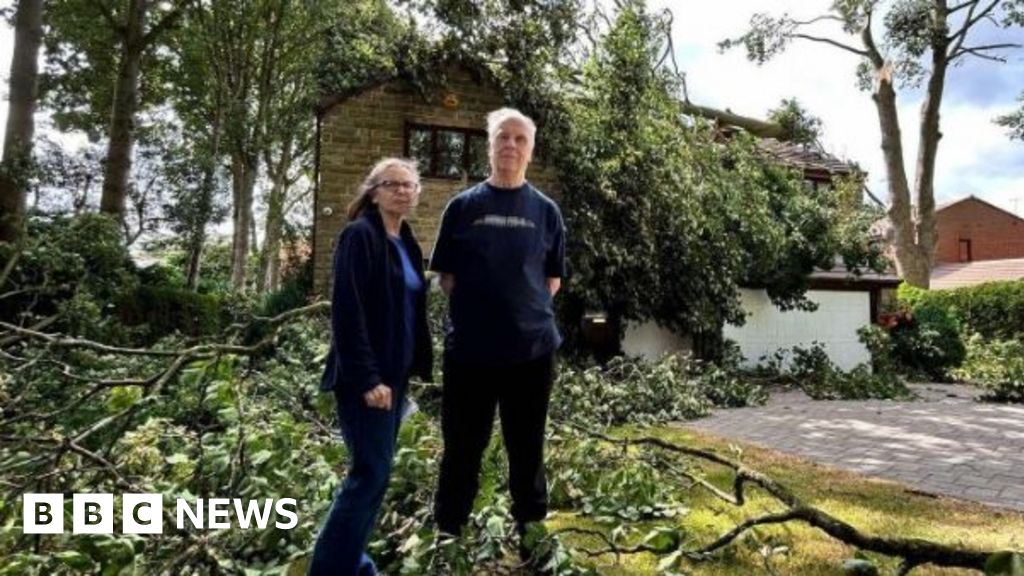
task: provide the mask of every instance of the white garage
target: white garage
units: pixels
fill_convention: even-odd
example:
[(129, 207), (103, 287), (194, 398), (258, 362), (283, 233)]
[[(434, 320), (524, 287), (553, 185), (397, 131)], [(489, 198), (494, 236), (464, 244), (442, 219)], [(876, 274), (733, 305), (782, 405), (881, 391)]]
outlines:
[(858, 339), (857, 330), (870, 323), (870, 292), (811, 290), (806, 297), (818, 305), (818, 309), (810, 312), (796, 310), (782, 311), (773, 304), (764, 290), (742, 289), (741, 294), (743, 306), (748, 315), (744, 326), (726, 325), (723, 330), (724, 337), (735, 341), (750, 365), (757, 364), (762, 357), (771, 355), (779, 349), (789, 349), (795, 346), (808, 348), (816, 342), (821, 344), (833, 362), (842, 369), (848, 370), (860, 363), (867, 363), (871, 360), (868, 351)]
[[(883, 290), (894, 289), (900, 282), (899, 278), (891, 275), (865, 274), (858, 277), (850, 274), (839, 264), (832, 271), (816, 271), (811, 277), (807, 297), (818, 305), (816, 310), (808, 312), (798, 310), (782, 311), (772, 303), (764, 289), (741, 288), (742, 306), (748, 316), (743, 326), (725, 325), (722, 336), (737, 343), (749, 365), (757, 364), (763, 356), (768, 356), (780, 349), (789, 349), (795, 346), (810, 347), (816, 342), (820, 343), (836, 365), (847, 371), (859, 363), (870, 363), (869, 353), (859, 340), (857, 330), (877, 320)], [(622, 348), (626, 354), (655, 359), (669, 352), (691, 349), (690, 339), (679, 337), (651, 322), (626, 327)]]

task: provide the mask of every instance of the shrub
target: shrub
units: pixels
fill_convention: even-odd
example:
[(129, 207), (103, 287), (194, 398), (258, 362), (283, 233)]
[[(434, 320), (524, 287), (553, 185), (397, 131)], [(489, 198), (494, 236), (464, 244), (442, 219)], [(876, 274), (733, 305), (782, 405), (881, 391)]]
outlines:
[(910, 312), (890, 328), (894, 356), (902, 369), (911, 376), (923, 375), (931, 379), (940, 381), (949, 380), (948, 371), (960, 365), (965, 355), (965, 350), (959, 334), (959, 325), (956, 319), (946, 308), (931, 302), (919, 302)]
[(190, 336), (210, 335), (218, 332), (226, 326), (228, 318), (224, 311), (222, 299), (216, 295), (196, 293), (186, 289), (162, 286), (141, 285), (117, 304), (118, 316), (123, 323), (129, 326), (136, 326), (145, 324), (148, 328), (148, 336), (151, 341), (175, 331)]
[(592, 425), (612, 425), (629, 423), (650, 424), (691, 419), (706, 415), (713, 405), (740, 406), (763, 403), (768, 395), (761, 386), (740, 379), (732, 372), (697, 360), (688, 355), (669, 355), (654, 363), (634, 358), (615, 357), (605, 365), (586, 368), (562, 366), (551, 402), (552, 419), (582, 419)]
[(886, 334), (879, 334), (879, 329), (865, 328), (859, 332), (861, 340), (871, 352), (875, 370), (865, 364), (860, 364), (846, 372), (834, 364), (821, 344), (816, 342), (809, 347), (796, 346), (788, 350), (780, 349), (770, 356), (763, 358), (755, 371), (760, 376), (776, 382), (795, 385), (809, 396), (817, 400), (852, 399), (899, 399), (913, 397), (901, 378), (891, 370), (886, 369), (891, 365)]
[(991, 401), (1024, 403), (1024, 341), (1016, 339), (1008, 340), (987, 340), (979, 334), (973, 334), (967, 340), (965, 361), (953, 374), (956, 378), (976, 383), (987, 390), (982, 399)]
[(970, 332), (976, 332), (987, 338), (1012, 338), (1024, 335), (1024, 281), (986, 282), (980, 285), (947, 290), (924, 290), (904, 284), (898, 289), (898, 300), (906, 307), (914, 310), (925, 305), (932, 305), (943, 309), (958, 319), (963, 329)]
[(264, 295), (258, 306), (258, 315), (272, 317), (307, 304), (312, 290), (312, 281), (313, 273), (311, 260), (307, 260), (303, 265), (295, 269), (293, 274), (285, 277), (279, 289)]
[(20, 322), (35, 317), (46, 317), (61, 312), (61, 317), (48, 329), (95, 338), (117, 337), (109, 324), (114, 302), (137, 286), (136, 270), (123, 243), (123, 234), (115, 221), (104, 215), (87, 214), (75, 217), (31, 218), (27, 224), (27, 232), (22, 246), (0, 245), (0, 260), (7, 263), (10, 258), (17, 258), (4, 287), (11, 295), (0, 301), (0, 317)]

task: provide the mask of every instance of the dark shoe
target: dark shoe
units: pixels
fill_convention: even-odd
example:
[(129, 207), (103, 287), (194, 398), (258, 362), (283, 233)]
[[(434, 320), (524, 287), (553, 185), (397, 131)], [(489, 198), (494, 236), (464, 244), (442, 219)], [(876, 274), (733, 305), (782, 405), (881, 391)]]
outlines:
[(516, 531), (519, 537), (518, 551), (521, 562), (534, 573), (540, 575), (554, 574), (553, 570), (546, 568), (552, 556), (552, 544), (545, 526), (540, 522), (532, 522), (524, 523), (516, 522)]

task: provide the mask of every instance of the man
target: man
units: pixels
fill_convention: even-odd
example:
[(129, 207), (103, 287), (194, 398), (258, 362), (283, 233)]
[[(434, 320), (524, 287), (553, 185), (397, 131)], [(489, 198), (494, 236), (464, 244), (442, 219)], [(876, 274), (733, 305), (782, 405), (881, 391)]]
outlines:
[(548, 403), (554, 376), (554, 353), (562, 340), (555, 324), (552, 302), (565, 273), (563, 220), (556, 204), (526, 181), (526, 170), (532, 158), (536, 129), (532, 120), (516, 110), (506, 108), (491, 112), (487, 118), (491, 175), (487, 180), (456, 195), (446, 207), (429, 268), (440, 273), (442, 288), (450, 298), (450, 324), (445, 341), (442, 423), (444, 446), (434, 517), (440, 530), (457, 536), (468, 519), (476, 495), (482, 455), (490, 439), (496, 407), (499, 412), (504, 442), (508, 457), (513, 516), (522, 537), (528, 523), (543, 520), (548, 509), (543, 449)]

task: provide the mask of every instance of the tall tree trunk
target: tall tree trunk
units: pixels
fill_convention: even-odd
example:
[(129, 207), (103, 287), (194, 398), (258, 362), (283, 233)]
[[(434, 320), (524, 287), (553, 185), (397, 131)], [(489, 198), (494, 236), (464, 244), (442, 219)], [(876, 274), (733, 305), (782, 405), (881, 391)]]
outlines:
[[(257, 226), (254, 207), (254, 199), (250, 203), (250, 211), (249, 215), (250, 229), (250, 236), (249, 255), (253, 256), (257, 255), (259, 250), (257, 230)], [(254, 193), (251, 197), (254, 198)]]
[(189, 253), (186, 276), (186, 283), (188, 288), (193, 291), (197, 290), (200, 274), (202, 254), (206, 238), (206, 227), (213, 205), (216, 171), (220, 156), (221, 129), (223, 112), (220, 106), (222, 102), (218, 96), (215, 105), (216, 109), (211, 128), (210, 144), (203, 170), (203, 176), (200, 192), (200, 214), (194, 223), (188, 245)]
[(104, 165), (104, 179), (100, 211), (123, 219), (131, 168), (131, 156), (134, 143), (135, 117), (139, 98), (138, 94), (141, 64), (145, 46), (144, 32), (148, 0), (129, 0), (126, 20), (122, 35), (121, 51), (109, 132), (110, 139)]
[(284, 208), (288, 187), (288, 169), (292, 161), (291, 138), (286, 138), (282, 145), (281, 155), (275, 168), (271, 168), (268, 161), (268, 172), (272, 180), (272, 187), (268, 201), (268, 207), (266, 219), (264, 244), (263, 249), (260, 253), (257, 283), (257, 290), (262, 293), (276, 288), (276, 272), (279, 267), (282, 231), (284, 223)]
[(947, 52), (949, 44), (945, 28), (947, 16), (944, 3), (937, 3), (933, 8), (933, 26), (942, 33), (934, 34), (931, 45), (932, 59), (932, 67), (924, 100), (921, 106), (921, 113), (918, 155), (916, 168), (915, 195), (917, 210), (917, 232), (918, 258), (927, 271), (922, 282), (910, 282), (916, 286), (928, 288), (930, 284), (930, 275), (934, 262), (937, 234), (935, 215), (934, 178), (938, 146), (941, 139), (940, 126), (940, 107), (943, 96), (946, 74), (949, 62)]
[(261, 293), (273, 289), (273, 284), (271, 276), (271, 269), (276, 261), (280, 259), (280, 250), (282, 229), (284, 220), (283, 209), (285, 184), (275, 180), (268, 203), (268, 211), (266, 219), (264, 244), (259, 256), (259, 269), (257, 281), (257, 290)]
[(873, 98), (877, 108), (882, 138), (881, 144), (886, 170), (890, 203), (888, 214), (893, 229), (897, 271), (910, 285), (928, 287), (929, 270), (926, 262), (921, 260), (917, 244), (915, 220), (910, 198), (910, 189), (903, 157), (902, 138), (897, 110), (896, 95), (889, 72), (879, 71), (882, 77)]
[(0, 169), (0, 242), (15, 242), (20, 238), (26, 208), (27, 190), (27, 171), (31, 164), (32, 143), (34, 132), (34, 114), (38, 90), (38, 58), (42, 37), (43, 0), (19, 0), (15, 20), (15, 41), (9, 81), (10, 106), (5, 131), (5, 141)]
[(871, 31), (872, 18), (870, 13), (860, 33), (861, 38), (873, 67), (876, 85), (872, 97), (876, 106), (881, 134), (881, 144), (886, 170), (890, 203), (888, 217), (893, 229), (897, 271), (909, 284), (927, 287), (930, 274), (928, 264), (920, 258), (916, 238), (916, 231), (910, 198), (910, 190), (903, 155), (902, 139), (895, 90), (893, 83), (894, 70), (891, 62), (885, 60), (878, 49)]
[(232, 287), (239, 292), (245, 288), (246, 280), (246, 264), (250, 249), (250, 231), (253, 224), (251, 220), (253, 200), (253, 193), (256, 176), (256, 162), (242, 154), (233, 154), (232, 160), (233, 218), (234, 225), (232, 255)]

